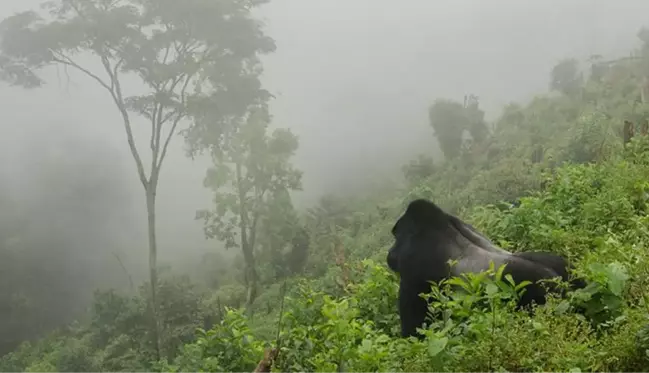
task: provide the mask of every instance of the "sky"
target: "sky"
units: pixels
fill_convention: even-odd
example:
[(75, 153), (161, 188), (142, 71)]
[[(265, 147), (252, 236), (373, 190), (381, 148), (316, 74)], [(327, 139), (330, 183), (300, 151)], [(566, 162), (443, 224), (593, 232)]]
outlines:
[[(649, 25), (649, 0), (525, 0), (397, 0), (274, 0), (256, 12), (265, 20), (267, 33), (276, 40), (277, 52), (264, 58), (263, 84), (276, 96), (271, 105), (275, 125), (292, 128), (301, 140), (295, 163), (304, 171), (304, 192), (295, 195), (298, 206), (312, 203), (325, 192), (361, 191), (368, 183), (399, 178), (398, 167), (419, 153), (438, 155), (438, 148), (427, 120), (427, 107), (440, 97), (462, 100), (464, 94), (477, 94), (489, 118), (495, 118), (503, 105), (513, 100), (524, 101), (547, 90), (550, 69), (563, 57), (574, 57), (584, 60), (590, 55), (619, 56), (637, 45), (636, 32), (645, 24)], [(79, 139), (111, 148), (117, 171), (110, 171), (113, 178), (124, 184), (130, 194), (129, 204), (120, 211), (142, 225), (112, 226), (123, 250), (144, 246), (133, 254), (144, 263), (146, 239), (143, 193), (130, 158), (119, 116), (105, 94), (85, 78), (61, 70), (49, 74), (47, 87), (30, 91), (0, 85), (0, 93), (5, 123), (0, 141), (0, 179), (19, 194), (32, 182), (29, 175), (42, 153), (29, 160), (29, 150), (47, 135), (48, 141), (64, 144), (65, 139)], [(219, 246), (203, 238), (201, 222), (194, 220), (195, 210), (210, 206), (210, 194), (201, 184), (208, 162), (204, 159), (192, 160), (184, 156), (181, 137), (177, 138), (163, 170), (159, 194), (159, 237), (161, 258), (172, 258)], [(0, 4), (1, 18), (41, 3), (34, 0), (3, 0)]]

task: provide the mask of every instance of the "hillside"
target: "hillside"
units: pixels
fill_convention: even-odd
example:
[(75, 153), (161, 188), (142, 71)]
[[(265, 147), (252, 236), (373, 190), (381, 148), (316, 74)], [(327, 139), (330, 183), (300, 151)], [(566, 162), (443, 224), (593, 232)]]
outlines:
[[(315, 209), (285, 215), (302, 224), (308, 240), (308, 254), (284, 250), (285, 243), (255, 253), (262, 290), (247, 310), (241, 257), (230, 264), (216, 254), (206, 258), (191, 279), (170, 269), (161, 271), (158, 291), (163, 354), (158, 361), (151, 340), (147, 283), (136, 294), (99, 289), (85, 317), (40, 339), (24, 343), (0, 359), (0, 371), (253, 371), (267, 347), (282, 347), (272, 371), (641, 371), (649, 365), (649, 137), (644, 126), (649, 110), (642, 81), (649, 73), (649, 44), (643, 44), (632, 58), (610, 61), (594, 61), (588, 69), (574, 69), (569, 59), (556, 66), (551, 75), (553, 92), (537, 96), (529, 104), (509, 104), (488, 132), (477, 105), (457, 105), (452, 101), (431, 102), (431, 123), (448, 159), (441, 162), (422, 157), (403, 167), (409, 185), (402, 188), (376, 188), (363, 199), (340, 196), (325, 197)], [(431, 325), (422, 341), (399, 338), (399, 322), (396, 306), (398, 280), (385, 266), (385, 256), (392, 241), (390, 229), (408, 201), (422, 197), (432, 200), (476, 226), (495, 243), (511, 251), (551, 251), (568, 257), (590, 284), (585, 291), (571, 293), (567, 299), (554, 299), (531, 316), (494, 301), (506, 297), (506, 290), (486, 291), (491, 282), (467, 279), (468, 294), (444, 292), (438, 306), (448, 317)], [(624, 145), (623, 127), (625, 120), (635, 125), (635, 135)], [(585, 316), (569, 312), (576, 304), (586, 308)], [(286, 204), (279, 205), (275, 216), (284, 216)], [(463, 132), (470, 133), (471, 141), (462, 141)]]

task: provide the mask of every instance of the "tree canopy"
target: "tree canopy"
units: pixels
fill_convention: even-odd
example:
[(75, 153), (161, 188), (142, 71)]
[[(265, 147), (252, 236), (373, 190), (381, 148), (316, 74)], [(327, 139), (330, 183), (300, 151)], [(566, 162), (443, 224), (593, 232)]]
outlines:
[(457, 158), (462, 153), (462, 146), (465, 142), (465, 133), (468, 133), (473, 141), (479, 144), (485, 141), (489, 134), (488, 128), (484, 120), (484, 111), (479, 109), (479, 104), (478, 99), (475, 95), (465, 96), (464, 104), (451, 100), (437, 99), (429, 109), (429, 120), (444, 156), (450, 160)]
[[(0, 25), (0, 76), (12, 84), (30, 88), (38, 87), (44, 83), (38, 72), (48, 66), (59, 65), (78, 71), (107, 91), (121, 118), (128, 145), (146, 196), (148, 229), (151, 308), (156, 345), (160, 344), (156, 297), (157, 277), (156, 198), (161, 169), (173, 137), (184, 122), (190, 123), (183, 131), (190, 144), (200, 144), (203, 140), (211, 143), (235, 130), (237, 119), (244, 116), (252, 105), (263, 103), (270, 97), (261, 87), (258, 77), (261, 71), (258, 55), (274, 51), (274, 41), (263, 34), (260, 23), (249, 15), (251, 8), (265, 2), (256, 0), (238, 1), (189, 0), (180, 2), (172, 0), (56, 0), (44, 3), (45, 15), (34, 11), (26, 11), (7, 18)], [(150, 124), (148, 147), (150, 151), (150, 164), (147, 172), (142, 155), (143, 150), (136, 145), (132, 114), (142, 117)], [(125, 87), (128, 79), (135, 76), (146, 92), (129, 94)], [(87, 57), (94, 57), (95, 64), (83, 62)], [(158, 357), (162, 354), (156, 346)]]
[[(248, 294), (247, 302), (249, 307), (256, 297), (258, 277), (255, 259), (255, 251), (261, 223), (265, 218), (267, 226), (271, 223), (268, 219), (272, 202), (277, 202), (277, 198), (290, 191), (301, 189), (301, 171), (295, 169), (289, 162), (298, 147), (297, 137), (286, 129), (276, 129), (268, 135), (269, 117), (263, 108), (252, 110), (233, 136), (211, 147), (213, 167), (208, 170), (204, 185), (214, 191), (214, 209), (199, 211), (197, 217), (205, 220), (205, 233), (208, 238), (217, 238), (225, 243), (226, 248), (238, 247), (242, 251), (246, 267), (244, 276)], [(291, 202), (288, 197), (284, 202)]]

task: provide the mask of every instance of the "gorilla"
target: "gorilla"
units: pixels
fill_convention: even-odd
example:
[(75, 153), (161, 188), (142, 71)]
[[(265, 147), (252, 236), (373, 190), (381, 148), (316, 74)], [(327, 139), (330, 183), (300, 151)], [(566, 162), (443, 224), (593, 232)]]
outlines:
[[(418, 199), (411, 202), (404, 213), (393, 226), (392, 232), (395, 242), (388, 252), (387, 261), (389, 268), (400, 275), (398, 307), (401, 321), (401, 333), (403, 337), (416, 336), (416, 328), (421, 326), (425, 320), (428, 308), (427, 301), (418, 295), (430, 292), (430, 282), (436, 282), (468, 272), (478, 272), (488, 269), (491, 260), (497, 267), (506, 263), (504, 274), (510, 274), (516, 283), (530, 281), (517, 306), (521, 308), (535, 303), (540, 305), (545, 304), (547, 290), (537, 281), (557, 277), (569, 282), (569, 271), (570, 267), (564, 258), (555, 254), (543, 252), (511, 253), (495, 245), (469, 224), (454, 216), (445, 212), (432, 202), (424, 199)], [(572, 288), (584, 287), (585, 283), (579, 279), (570, 283)], [(449, 266), (448, 259), (458, 261), (454, 266)], [(550, 291), (556, 291), (549, 283)]]

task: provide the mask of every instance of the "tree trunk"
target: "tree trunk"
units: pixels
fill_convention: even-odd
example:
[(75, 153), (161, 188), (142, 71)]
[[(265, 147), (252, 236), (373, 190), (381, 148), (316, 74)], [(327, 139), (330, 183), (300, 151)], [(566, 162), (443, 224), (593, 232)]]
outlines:
[(623, 134), (623, 138), (624, 146), (626, 146), (628, 142), (630, 142), (632, 138), (634, 135), (634, 124), (628, 120), (624, 120)]
[(154, 346), (157, 360), (160, 360), (161, 356), (160, 335), (160, 326), (157, 309), (157, 287), (158, 283), (157, 268), (157, 246), (155, 226), (155, 208), (157, 183), (150, 183), (145, 189), (148, 226), (149, 256), (149, 274), (151, 298), (150, 304), (151, 310), (152, 321), (154, 325), (153, 330)]
[(279, 354), (279, 348), (265, 348), (262, 360), (258, 364), (256, 368), (252, 373), (258, 373), (271, 372), (272, 367), (274, 362)]
[[(251, 313), (251, 306), (255, 299), (257, 294), (257, 289), (258, 277), (255, 266), (254, 251), (256, 223), (257, 217), (254, 218), (252, 224), (248, 220), (248, 213), (247, 209), (252, 207), (245, 205), (246, 201), (246, 196), (243, 187), (243, 182), (242, 167), (240, 162), (236, 162), (236, 168), (235, 168), (238, 192), (239, 204), (239, 218), (240, 238), (241, 248), (243, 253), (245, 265), (244, 279), (247, 292), (245, 308), (247, 313)], [(250, 235), (248, 234), (250, 229)]]
[(246, 302), (245, 306), (248, 313), (250, 313), (252, 304), (256, 298), (257, 294), (258, 280), (258, 276), (255, 265), (254, 254), (251, 247), (247, 246), (249, 247), (243, 249), (244, 254), (245, 268), (245, 280), (247, 293), (246, 298)]

